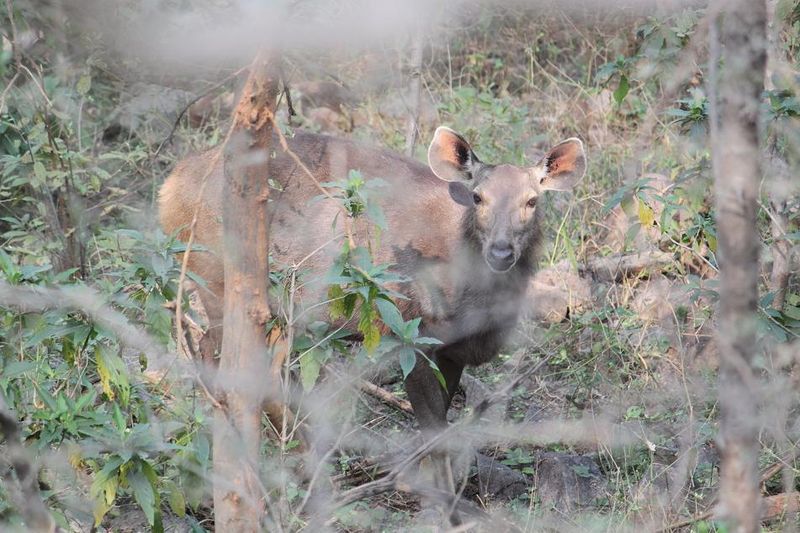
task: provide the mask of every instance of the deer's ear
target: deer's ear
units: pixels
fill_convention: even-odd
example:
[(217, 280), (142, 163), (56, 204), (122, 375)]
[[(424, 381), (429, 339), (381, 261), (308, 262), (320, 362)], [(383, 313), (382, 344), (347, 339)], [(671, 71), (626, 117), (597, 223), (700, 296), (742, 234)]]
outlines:
[(446, 127), (438, 127), (428, 150), (428, 161), (431, 169), (437, 177), (446, 181), (469, 181), (473, 179), (473, 172), (480, 163), (468, 143), (461, 135)]
[(572, 189), (585, 173), (586, 167), (586, 158), (582, 142), (577, 138), (570, 138), (554, 146), (544, 157), (537, 166), (540, 190), (547, 190), (564, 191)]

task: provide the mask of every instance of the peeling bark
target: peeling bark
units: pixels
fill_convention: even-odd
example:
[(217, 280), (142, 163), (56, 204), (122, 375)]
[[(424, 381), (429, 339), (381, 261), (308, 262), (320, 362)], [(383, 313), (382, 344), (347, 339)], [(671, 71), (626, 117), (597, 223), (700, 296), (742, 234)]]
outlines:
[(225, 149), (225, 179), (223, 205), (224, 267), (225, 282), (223, 336), (217, 394), (224, 409), (216, 409), (214, 427), (214, 498), (216, 531), (260, 532), (264, 505), (258, 469), (262, 406), (265, 396), (277, 385), (269, 380), (269, 353), (266, 341), (266, 328), (271, 316), (267, 298), (269, 266), (268, 262), (269, 234), (267, 211), (269, 192), (268, 180), (275, 101), (278, 91), (277, 77), (270, 58), (262, 54), (255, 60), (235, 111), (232, 135)]

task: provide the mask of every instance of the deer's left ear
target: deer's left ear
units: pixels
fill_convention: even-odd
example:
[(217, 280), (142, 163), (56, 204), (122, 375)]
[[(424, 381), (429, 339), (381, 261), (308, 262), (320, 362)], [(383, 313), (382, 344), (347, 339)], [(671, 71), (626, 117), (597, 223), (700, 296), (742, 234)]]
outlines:
[(540, 190), (566, 191), (572, 189), (585, 173), (586, 167), (586, 159), (583, 144), (579, 138), (570, 138), (554, 146), (543, 158), (537, 166), (534, 174), (537, 178)]

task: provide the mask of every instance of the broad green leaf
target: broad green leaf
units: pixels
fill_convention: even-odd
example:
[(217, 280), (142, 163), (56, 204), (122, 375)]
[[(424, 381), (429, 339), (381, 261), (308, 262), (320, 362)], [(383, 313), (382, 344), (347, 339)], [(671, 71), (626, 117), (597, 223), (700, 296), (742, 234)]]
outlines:
[(177, 517), (184, 517), (186, 513), (186, 501), (183, 493), (177, 485), (173, 482), (169, 482), (166, 484), (167, 494), (167, 498), (170, 508)]
[(143, 471), (141, 465), (138, 467), (128, 472), (126, 477), (135, 499), (146, 516), (149, 525), (153, 526), (155, 524), (156, 504), (156, 496), (154, 488), (150, 481)]
[(35, 363), (28, 361), (12, 361), (4, 366), (2, 369), (2, 377), (6, 380), (11, 380), (31, 370), (35, 369)]
[(46, 184), (47, 174), (46, 170), (44, 166), (40, 161), (35, 161), (33, 167), (33, 172), (36, 179), (35, 180), (34, 186), (38, 187), (42, 186)]
[(404, 335), (404, 322), (400, 312), (393, 302), (382, 298), (378, 298), (375, 303), (382, 320), (396, 335), (403, 337)]
[(413, 369), (416, 363), (416, 355), (414, 349), (410, 347), (403, 347), (399, 353), (399, 360), (404, 379), (408, 378), (407, 377)]
[(785, 302), (783, 310), (783, 314), (790, 318), (794, 320), (800, 320), (800, 308), (789, 304)]
[(613, 93), (614, 100), (617, 104), (621, 104), (621, 103), (629, 92), (629, 82), (627, 76), (621, 75), (618, 87)]
[(106, 462), (100, 472), (95, 474), (90, 490), (90, 496), (95, 497), (99, 495), (105, 488), (105, 484), (109, 477), (117, 475), (117, 471), (123, 463), (123, 461), (119, 456), (115, 455)]
[(311, 390), (316, 383), (320, 373), (322, 355), (320, 350), (315, 348), (315, 349), (309, 351), (300, 358), (300, 371), (303, 388), (307, 392)]

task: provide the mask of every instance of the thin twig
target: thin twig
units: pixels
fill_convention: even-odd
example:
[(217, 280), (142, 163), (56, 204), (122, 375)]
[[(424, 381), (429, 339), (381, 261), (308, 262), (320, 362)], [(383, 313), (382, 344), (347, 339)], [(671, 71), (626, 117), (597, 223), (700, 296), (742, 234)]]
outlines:
[(203, 91), (189, 101), (183, 108), (174, 122), (167, 136), (159, 145), (150, 158), (152, 160), (158, 157), (158, 156), (165, 145), (172, 141), (175, 132), (183, 117), (190, 108), (201, 99), (211, 93), (217, 90), (233, 79), (234, 79), (249, 68), (249, 65), (239, 69), (226, 77), (222, 80)]
[(273, 128), (277, 135), (281, 146), (284, 151), (313, 183), (322, 194), (330, 200), (337, 203), (342, 214), (349, 245), (351, 249), (355, 248), (355, 242), (350, 221), (350, 217), (343, 205), (334, 198), (327, 189), (324, 188), (309, 169), (296, 154), (291, 150), (285, 137), (277, 124), (273, 121)]

